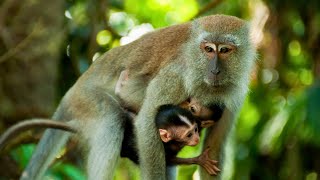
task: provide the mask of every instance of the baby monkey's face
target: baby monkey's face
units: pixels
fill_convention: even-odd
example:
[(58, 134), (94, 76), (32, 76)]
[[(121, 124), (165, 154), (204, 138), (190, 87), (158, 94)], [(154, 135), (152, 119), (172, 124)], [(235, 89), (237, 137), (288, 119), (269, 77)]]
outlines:
[(185, 145), (190, 146), (194, 146), (198, 144), (200, 139), (198, 124), (196, 122), (189, 127), (183, 126), (180, 131), (180, 136), (177, 141), (183, 142)]
[(159, 129), (160, 135), (161, 138), (163, 142), (175, 141), (181, 143), (184, 147), (185, 145), (190, 146), (194, 146), (198, 144), (200, 140), (199, 130), (198, 125), (199, 124), (194, 121), (191, 121), (185, 117), (181, 116), (178, 117), (184, 120), (182, 121), (188, 122), (190, 122), (184, 125), (172, 125), (168, 127), (165, 129)]
[(214, 111), (206, 107), (201, 104), (200, 103), (200, 102), (193, 98), (189, 98), (189, 99), (181, 103), (180, 106), (181, 107), (188, 110), (195, 116), (204, 120), (210, 120), (214, 113)]

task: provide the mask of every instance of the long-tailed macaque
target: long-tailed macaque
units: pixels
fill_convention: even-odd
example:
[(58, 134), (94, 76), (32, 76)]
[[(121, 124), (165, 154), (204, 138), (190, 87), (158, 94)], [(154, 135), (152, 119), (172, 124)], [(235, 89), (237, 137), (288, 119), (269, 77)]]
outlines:
[[(202, 166), (211, 175), (216, 175), (220, 171), (216, 165), (217, 161), (210, 159), (208, 154), (209, 148), (200, 155), (200, 156), (192, 158), (180, 158), (176, 157), (179, 151), (185, 146), (194, 146), (198, 144), (200, 139), (199, 132), (201, 127), (197, 125), (201, 123), (188, 111), (178, 106), (174, 105), (161, 105), (155, 118), (156, 126), (159, 130), (160, 137), (163, 143), (165, 151), (166, 161), (166, 165), (189, 164), (197, 164)], [(127, 120), (120, 156), (128, 158), (137, 164), (139, 164), (139, 160), (138, 153), (139, 149), (136, 145), (136, 141), (135, 134), (133, 131), (133, 117), (128, 116), (129, 120)]]
[[(124, 133), (125, 113), (118, 101), (114, 91), (117, 80), (121, 72), (126, 69), (130, 72), (129, 81), (122, 89), (128, 94), (121, 100), (129, 106), (141, 107), (136, 119), (135, 126), (139, 151), (139, 158), (142, 179), (165, 179), (167, 175), (164, 148), (154, 121), (158, 109), (161, 105), (170, 104), (178, 105), (190, 97), (195, 99), (205, 106), (218, 105), (225, 107), (221, 118), (215, 125), (208, 129), (205, 139), (204, 147), (210, 146), (210, 157), (219, 161), (219, 166), (223, 167), (223, 155), (226, 138), (231, 130), (234, 123), (234, 119), (242, 104), (248, 90), (249, 76), (255, 57), (255, 51), (249, 36), (249, 27), (246, 22), (236, 17), (221, 15), (212, 15), (179, 25), (172, 26), (154, 31), (129, 44), (112, 49), (96, 60), (65, 95), (52, 119), (71, 120), (70, 124), (79, 129), (80, 137), (79, 139), (87, 153), (86, 171), (89, 179), (99, 180), (104, 179), (112, 179), (119, 156)], [(22, 179), (40, 179), (58, 152), (68, 139), (70, 134), (65, 132), (53, 130), (47, 130), (40, 142), (21, 178)], [(201, 167), (200, 174), (202, 179), (213, 178)]]

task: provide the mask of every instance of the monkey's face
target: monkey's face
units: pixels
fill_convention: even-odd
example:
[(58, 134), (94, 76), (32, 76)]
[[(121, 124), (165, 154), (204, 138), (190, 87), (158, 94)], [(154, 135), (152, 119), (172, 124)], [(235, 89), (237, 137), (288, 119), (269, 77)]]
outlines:
[(181, 108), (189, 110), (192, 114), (194, 116), (198, 118), (204, 119), (207, 120), (212, 116), (214, 112), (210, 109), (202, 105), (199, 101), (194, 98), (188, 98), (187, 100), (179, 104), (179, 105)]
[(181, 133), (178, 133), (181, 135), (179, 140), (176, 140), (182, 142), (186, 145), (189, 146), (194, 146), (198, 144), (200, 139), (198, 126), (197, 123), (195, 123), (188, 127), (181, 127)]
[(235, 44), (231, 43), (209, 42), (205, 40), (200, 43), (200, 48), (203, 54), (204, 59), (207, 61), (207, 65), (205, 82), (215, 87), (216, 88), (218, 88), (227, 84), (228, 83), (228, 79), (226, 75), (227, 72), (228, 74), (227, 62), (235, 52), (236, 48)]
[(194, 78), (193, 83), (198, 83), (195, 81), (201, 81), (208, 85), (211, 89), (219, 91), (220, 90), (224, 91), (231, 87), (238, 86), (242, 84), (246, 84), (252, 66), (254, 62), (255, 51), (250, 42), (249, 37), (248, 29), (245, 27), (235, 30), (237, 32), (203, 32), (198, 35), (197, 42), (193, 46), (192, 50), (194, 51), (193, 56), (193, 60), (189, 57), (188, 62), (194, 67), (193, 72), (198, 77), (188, 77), (190, 78)]

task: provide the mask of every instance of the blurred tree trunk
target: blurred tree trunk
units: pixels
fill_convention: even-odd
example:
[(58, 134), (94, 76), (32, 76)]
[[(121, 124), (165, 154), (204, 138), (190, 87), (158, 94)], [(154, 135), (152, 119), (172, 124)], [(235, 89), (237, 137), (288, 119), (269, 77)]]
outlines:
[[(64, 39), (63, 20), (64, 22), (64, 0), (56, 0), (52, 1), (42, 0), (5, 0), (0, 3), (0, 133), (10, 125), (24, 119), (34, 117), (50, 117), (52, 114), (56, 105), (57, 95), (57, 84), (59, 59), (62, 50), (61, 46)], [(7, 163), (2, 160), (6, 158), (0, 158), (0, 171), (4, 171), (13, 170)], [(7, 174), (11, 172), (0, 172), (1, 175)]]
[(24, 118), (35, 117), (47, 117), (51, 115), (55, 107), (57, 76), (60, 50), (61, 50), (61, 43), (63, 39), (63, 15), (64, 7), (63, 0), (50, 1), (42, 0), (27, 0), (23, 1), (17, 0), (6, 0), (1, 4), (0, 15), (0, 108), (0, 119), (7, 123), (13, 123)]

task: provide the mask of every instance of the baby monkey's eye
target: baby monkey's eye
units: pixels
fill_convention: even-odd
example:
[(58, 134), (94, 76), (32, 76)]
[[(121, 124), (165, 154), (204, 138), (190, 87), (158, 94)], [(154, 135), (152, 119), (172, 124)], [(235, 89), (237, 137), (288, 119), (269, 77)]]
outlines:
[(189, 139), (192, 135), (192, 133), (189, 133), (187, 136)]
[(195, 130), (195, 132), (198, 132), (198, 127), (196, 127)]

